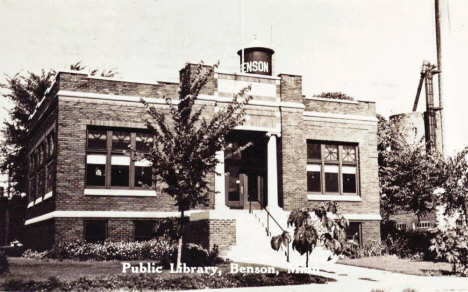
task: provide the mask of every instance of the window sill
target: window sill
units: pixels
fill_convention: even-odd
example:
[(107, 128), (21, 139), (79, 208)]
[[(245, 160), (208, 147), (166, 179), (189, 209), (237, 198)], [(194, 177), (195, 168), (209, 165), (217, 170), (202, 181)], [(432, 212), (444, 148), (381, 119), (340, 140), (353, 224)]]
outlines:
[(53, 194), (51, 190), (50, 192), (49, 192), (44, 196), (44, 200), (45, 200), (52, 197), (52, 193)]
[(84, 195), (87, 196), (124, 196), (145, 197), (152, 197), (157, 196), (156, 191), (154, 190), (146, 190), (124, 189), (90, 189), (88, 188), (84, 190)]
[(317, 194), (319, 195), (311, 194), (307, 194), (307, 199), (311, 201), (338, 201), (357, 202), (361, 202), (362, 200), (360, 196), (356, 195), (323, 195)]

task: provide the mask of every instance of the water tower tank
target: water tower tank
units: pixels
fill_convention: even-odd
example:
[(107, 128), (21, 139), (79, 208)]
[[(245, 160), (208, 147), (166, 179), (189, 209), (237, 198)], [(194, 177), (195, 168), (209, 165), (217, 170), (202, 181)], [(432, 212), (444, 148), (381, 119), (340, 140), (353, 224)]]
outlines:
[(255, 40), (247, 46), (244, 50), (244, 62), (242, 62), (242, 49), (237, 52), (240, 57), (241, 71), (242, 73), (242, 65), (244, 69), (244, 73), (272, 76), (272, 55), (274, 54), (274, 50), (268, 47), (259, 41)]

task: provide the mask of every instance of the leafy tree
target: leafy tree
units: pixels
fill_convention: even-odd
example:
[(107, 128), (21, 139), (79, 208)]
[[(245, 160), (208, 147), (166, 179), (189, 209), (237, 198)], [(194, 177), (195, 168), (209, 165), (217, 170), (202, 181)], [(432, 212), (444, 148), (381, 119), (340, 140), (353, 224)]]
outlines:
[(438, 197), (438, 201), (441, 206), (443, 206), (445, 215), (451, 216), (458, 214), (460, 218), (464, 219), (467, 224), (468, 222), (468, 211), (467, 207), (468, 201), (468, 162), (466, 158), (468, 154), (468, 147), (456, 154), (456, 155), (447, 159), (445, 180), (441, 188), (436, 190), (436, 194)]
[(316, 97), (321, 98), (334, 99), (345, 100), (354, 101), (354, 98), (343, 93), (339, 92), (323, 92), (323, 93), (316, 95), (313, 96)]
[[(6, 84), (0, 84), (0, 87), (6, 89), (6, 93), (2, 94), (4, 98), (8, 99), (12, 103), (13, 107), (9, 110), (9, 120), (4, 120), (4, 128), (2, 129), (3, 139), (2, 143), (6, 146), (0, 149), (0, 171), (4, 173), (10, 171), (11, 180), (15, 183), (12, 184), (13, 194), (19, 194), (27, 192), (27, 146), (29, 126), (29, 117), (34, 111), (39, 101), (43, 98), (46, 91), (51, 85), (56, 72), (53, 70), (43, 70), (38, 74), (31, 72), (24, 73), (20, 72), (12, 76), (6, 76)], [(113, 77), (118, 73), (114, 69), (110, 70), (103, 70), (100, 75), (103, 77)], [(86, 66), (81, 65), (81, 61), (70, 66), (70, 69), (79, 71), (84, 70)], [(90, 75), (94, 75), (99, 74), (99, 69), (94, 69), (89, 72)]]
[(207, 176), (215, 172), (215, 166), (220, 162), (216, 157), (216, 152), (221, 150), (228, 151), (235, 155), (249, 145), (237, 146), (226, 142), (225, 137), (239, 125), (244, 124), (245, 108), (251, 98), (245, 94), (251, 87), (245, 88), (239, 92), (227, 106), (214, 111), (209, 115), (204, 115), (208, 105), (197, 105), (196, 101), (199, 94), (218, 65), (211, 67), (205, 66), (201, 63), (195, 68), (187, 63), (182, 73), (178, 94), (180, 99), (174, 103), (169, 97), (165, 97), (166, 105), (169, 110), (158, 109), (150, 105), (143, 99), (141, 100), (151, 118), (144, 121), (155, 138), (155, 144), (148, 155), (138, 156), (135, 151), (131, 151), (136, 159), (148, 159), (152, 164), (157, 183), (161, 186), (161, 190), (172, 197), (181, 214), (179, 226), (179, 243), (177, 265), (181, 264), (181, 258), (184, 230), (184, 212), (199, 205), (208, 205), (210, 194), (214, 193), (208, 185)]
[(441, 187), (446, 177), (446, 169), (444, 159), (436, 153), (432, 154), (426, 153), (426, 146), (423, 142), (409, 143), (398, 130), (393, 121), (387, 121), (379, 116), (378, 135), (379, 169), (379, 174), (381, 205), (381, 211), (384, 221), (388, 220), (388, 216), (397, 210), (401, 210), (413, 212), (418, 218), (418, 221), (422, 217), (435, 210), (437, 203), (437, 197), (434, 192), (437, 188)]

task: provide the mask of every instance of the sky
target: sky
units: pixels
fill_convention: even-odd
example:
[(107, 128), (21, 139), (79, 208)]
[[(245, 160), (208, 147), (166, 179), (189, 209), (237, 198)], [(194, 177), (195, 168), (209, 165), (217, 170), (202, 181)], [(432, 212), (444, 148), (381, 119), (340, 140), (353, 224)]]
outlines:
[[(68, 1), (0, 0), (0, 83), (5, 82), (5, 76), (27, 71), (38, 72), (42, 69), (68, 69), (70, 64), (81, 61), (90, 68), (110, 69), (117, 68), (119, 78), (146, 81), (178, 81), (178, 72), (187, 61), (213, 63), (220, 61), (220, 72), (239, 72), (239, 58), (235, 52), (242, 47), (241, 12), (241, 0), (150, 0), (122, 1), (118, 0)], [(274, 48), (274, 73), (292, 73), (303, 75), (303, 93), (307, 96), (332, 91), (340, 91), (357, 99), (375, 101), (378, 113), (385, 116), (411, 111), (415, 96), (423, 60), (436, 63), (434, 0), (394, 0), (390, 1), (372, 0), (247, 0), (244, 7), (244, 44), (248, 45), (255, 38)], [(467, 24), (468, 0), (440, 0), (445, 9), (443, 14), (444, 118), (446, 153), (450, 155), (468, 145), (468, 136), (463, 132), (468, 120), (466, 95), (468, 84), (468, 37)], [(2, 107), (10, 107), (5, 99), (0, 99)], [(0, 110), (0, 119), (6, 118), (6, 110)], [(425, 108), (423, 97), (418, 110)]]

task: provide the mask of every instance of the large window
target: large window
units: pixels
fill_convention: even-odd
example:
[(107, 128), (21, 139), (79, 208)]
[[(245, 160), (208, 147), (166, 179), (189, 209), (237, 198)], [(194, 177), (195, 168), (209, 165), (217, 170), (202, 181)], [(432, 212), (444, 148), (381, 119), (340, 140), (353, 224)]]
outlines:
[(42, 198), (47, 194), (53, 190), (55, 171), (55, 153), (56, 149), (55, 142), (56, 144), (55, 132), (52, 128), (43, 138), (31, 152), (29, 156), (29, 200), (33, 201), (37, 199)]
[(358, 149), (357, 145), (348, 144), (324, 143), (309, 141), (307, 143), (307, 191), (311, 193), (350, 195), (357, 195), (358, 191), (358, 157), (357, 153)]
[(147, 153), (153, 145), (153, 138), (149, 133), (132, 131), (123, 129), (88, 128), (87, 135), (86, 181), (86, 186), (94, 188), (127, 188), (131, 189), (138, 188), (143, 188), (152, 185), (152, 169), (149, 162), (145, 160), (135, 161), (124, 152), (130, 150), (130, 146), (137, 151), (141, 153)]

